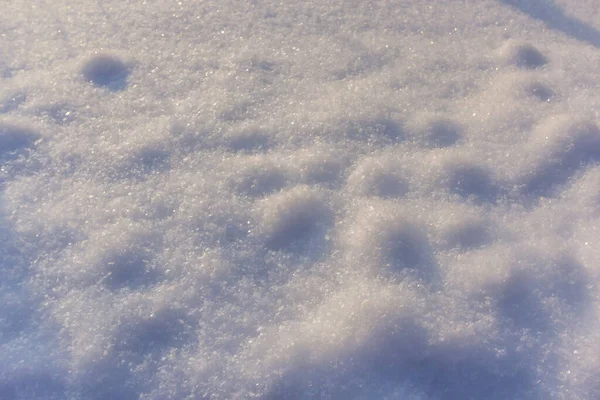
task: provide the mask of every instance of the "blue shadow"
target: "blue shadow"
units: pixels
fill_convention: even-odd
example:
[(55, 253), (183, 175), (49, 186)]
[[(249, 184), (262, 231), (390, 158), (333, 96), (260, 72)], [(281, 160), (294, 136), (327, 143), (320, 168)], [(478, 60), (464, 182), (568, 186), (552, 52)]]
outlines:
[(499, 0), (500, 2), (510, 6), (526, 14), (535, 19), (542, 21), (550, 28), (561, 32), (580, 41), (584, 42), (600, 48), (600, 31), (592, 26), (586, 23), (566, 14), (567, 13), (551, 0)]

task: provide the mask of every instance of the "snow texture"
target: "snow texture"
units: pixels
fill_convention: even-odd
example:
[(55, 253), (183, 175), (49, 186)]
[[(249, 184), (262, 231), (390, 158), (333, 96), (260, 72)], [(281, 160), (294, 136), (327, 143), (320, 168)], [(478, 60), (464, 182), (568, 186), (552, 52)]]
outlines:
[(600, 3), (595, 0), (448, 0), (432, 1), (112, 0), (3, 0), (0, 23), (0, 400), (328, 399), (581, 399), (600, 399), (600, 85)]

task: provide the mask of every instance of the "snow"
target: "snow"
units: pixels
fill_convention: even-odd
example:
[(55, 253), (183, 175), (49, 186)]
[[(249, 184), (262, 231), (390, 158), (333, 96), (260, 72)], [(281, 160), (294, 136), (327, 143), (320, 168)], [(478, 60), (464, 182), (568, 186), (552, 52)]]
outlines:
[(160, 1), (74, 0), (63, 2), (5, 0), (0, 17), (0, 396), (1, 400), (72, 399), (591, 399), (600, 398), (600, 333), (600, 121), (599, 116), (600, 4), (593, 0), (311, 1)]

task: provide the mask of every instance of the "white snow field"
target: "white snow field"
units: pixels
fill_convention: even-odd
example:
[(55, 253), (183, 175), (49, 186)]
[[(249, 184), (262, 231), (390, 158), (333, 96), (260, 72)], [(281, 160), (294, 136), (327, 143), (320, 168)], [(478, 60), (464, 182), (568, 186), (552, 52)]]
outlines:
[(596, 0), (180, 0), (1, 0), (0, 5), (0, 400), (389, 399), (600, 399), (600, 2)]

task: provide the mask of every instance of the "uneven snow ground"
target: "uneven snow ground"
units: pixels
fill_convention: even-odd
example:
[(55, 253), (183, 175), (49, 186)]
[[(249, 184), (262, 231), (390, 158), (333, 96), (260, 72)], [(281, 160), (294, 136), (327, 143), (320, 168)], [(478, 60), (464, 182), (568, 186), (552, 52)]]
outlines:
[(4, 0), (0, 8), (0, 399), (32, 399), (600, 399), (600, 119), (600, 3), (595, 0), (308, 1)]

